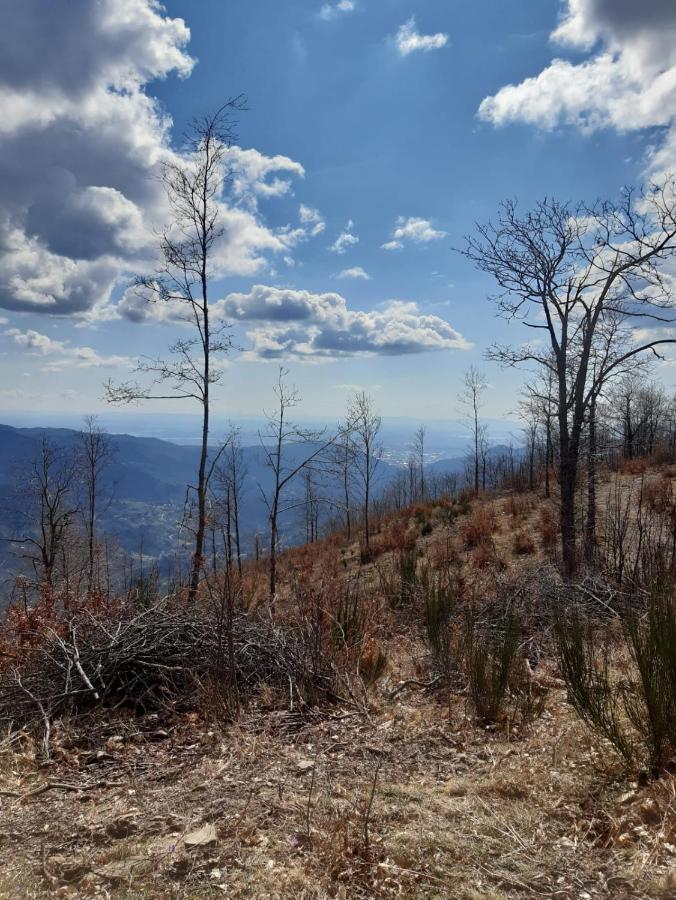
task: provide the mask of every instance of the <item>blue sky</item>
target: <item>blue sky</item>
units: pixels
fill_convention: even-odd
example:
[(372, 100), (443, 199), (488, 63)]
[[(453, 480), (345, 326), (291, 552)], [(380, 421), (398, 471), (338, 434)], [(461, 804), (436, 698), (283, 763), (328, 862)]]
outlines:
[[(523, 374), (498, 369), (482, 358), (491, 341), (522, 341), (520, 329), (495, 318), (487, 296), (493, 287), (454, 250), (475, 221), (491, 217), (501, 199), (515, 196), (525, 207), (545, 194), (578, 201), (614, 195), (624, 183), (640, 183), (650, 169), (676, 160), (676, 92), (662, 83), (676, 72), (674, 4), (648, 0), (639, 35), (629, 0), (532, 0), (465, 3), (434, 0), (285, 0), (167, 0), (163, 9), (147, 0), (74, 0), (55, 17), (40, 0), (27, 0), (20, 11), (6, 0), (11, 25), (0, 42), (0, 95), (12, 114), (0, 134), (0, 187), (8, 212), (0, 243), (0, 410), (101, 410), (104, 380), (127, 378), (133, 358), (162, 353), (180, 329), (140, 311), (125, 290), (132, 274), (152, 264), (152, 231), (164, 213), (154, 174), (161, 152), (181, 150), (180, 136), (191, 117), (243, 92), (251, 108), (240, 117), (240, 163), (249, 167), (239, 195), (228, 200), (235, 248), (227, 248), (214, 292), (226, 311), (240, 310), (245, 320), (234, 332), (245, 353), (231, 356), (215, 401), (221, 414), (256, 415), (269, 401), (279, 361), (290, 369), (308, 416), (339, 416), (355, 386), (371, 392), (385, 415), (431, 420), (457, 417), (462, 374), (472, 363), (488, 373), (487, 416), (513, 416)], [(260, 299), (307, 304), (320, 335), (309, 342), (288, 324), (252, 318), (247, 312)], [(338, 293), (345, 335), (326, 316)], [(288, 355), (268, 351), (279, 340), (294, 348)], [(32, 68), (10, 51), (18, 41)], [(355, 352), (334, 354), (336, 345), (356, 347)], [(660, 372), (673, 385), (673, 365)], [(395, 338), (403, 329), (407, 336), (403, 349)], [(186, 409), (157, 403), (156, 410)]]

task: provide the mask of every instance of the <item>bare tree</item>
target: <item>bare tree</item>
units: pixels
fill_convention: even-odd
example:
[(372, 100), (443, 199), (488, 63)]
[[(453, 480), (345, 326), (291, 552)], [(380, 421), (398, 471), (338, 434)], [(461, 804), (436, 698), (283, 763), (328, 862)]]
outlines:
[(649, 455), (654, 451), (660, 430), (660, 422), (668, 412), (669, 407), (663, 391), (657, 386), (647, 381), (647, 372), (628, 368), (616, 382), (608, 393), (611, 406), (611, 419), (621, 442), (621, 449), (624, 459), (630, 459), (642, 455)]
[[(509, 319), (517, 318), (546, 338), (546, 345), (493, 346), (491, 356), (506, 365), (533, 364), (551, 369), (556, 387), (559, 445), (560, 517), (564, 577), (573, 578), (577, 567), (576, 486), (582, 432), (592, 399), (603, 382), (629, 358), (647, 352), (657, 353), (657, 346), (675, 341), (645, 328), (675, 322), (670, 284), (660, 266), (676, 252), (676, 201), (673, 182), (649, 186), (638, 196), (626, 189), (617, 203), (600, 202), (592, 206), (573, 206), (550, 199), (539, 202), (531, 211), (521, 215), (514, 201), (503, 202), (495, 222), (477, 226), (477, 235), (467, 237), (464, 254), (484, 271), (493, 276), (502, 291), (494, 299), (500, 314)], [(597, 331), (612, 317), (633, 326), (629, 347), (592, 373), (590, 363)]]
[(370, 508), (372, 497), (373, 479), (378, 466), (382, 458), (383, 449), (380, 442), (381, 418), (375, 411), (372, 399), (364, 391), (355, 393), (349, 407), (348, 418), (352, 432), (356, 452), (354, 468), (362, 489), (364, 544), (366, 550), (370, 550)]
[[(306, 429), (289, 420), (289, 412), (300, 403), (299, 393), (295, 388), (287, 386), (286, 381), (289, 372), (280, 366), (277, 384), (274, 389), (277, 405), (275, 413), (267, 415), (267, 427), (258, 435), (266, 462), (273, 475), (272, 487), (267, 491), (258, 485), (267, 508), (270, 527), (269, 540), (269, 592), (271, 603), (275, 602), (277, 582), (277, 554), (279, 542), (279, 516), (302, 505), (306, 501), (294, 499), (286, 505), (283, 501), (284, 491), (296, 476), (317, 461), (336, 441), (336, 434), (327, 438), (325, 431)], [(291, 461), (286, 461), (290, 447), (302, 448), (301, 454), (295, 453)], [(321, 502), (319, 497), (313, 502)]]
[(318, 492), (318, 486), (316, 480), (317, 474), (311, 466), (306, 466), (303, 471), (305, 528), (306, 543), (313, 543), (318, 539), (319, 531), (320, 503)]
[(540, 424), (539, 409), (532, 397), (527, 395), (521, 405), (520, 416), (524, 423), (523, 431), (526, 444), (526, 449), (528, 472), (528, 488), (532, 491), (535, 485), (536, 454)]
[(472, 365), (465, 374), (463, 390), (459, 397), (460, 401), (469, 411), (473, 436), (473, 458), (474, 490), (478, 495), (480, 488), (480, 477), (482, 430), (479, 413), (482, 403), (483, 395), (487, 387), (485, 376)]
[(235, 552), (238, 573), (241, 579), (242, 573), (242, 552), (240, 527), (241, 523), (241, 504), (248, 472), (242, 451), (240, 429), (235, 427), (231, 432), (226, 453), (224, 469), (231, 495), (231, 507), (230, 511), (234, 534)]
[(413, 450), (417, 464), (419, 475), (419, 481), (420, 499), (424, 504), (426, 497), (425, 472), (425, 446), (426, 430), (424, 425), (420, 425), (415, 434), (414, 439)]
[(109, 505), (111, 498), (102, 496), (103, 487), (102, 482), (105, 470), (112, 460), (114, 451), (107, 433), (98, 425), (97, 416), (85, 416), (84, 426), (80, 433), (80, 441), (77, 457), (77, 464), (84, 491), (84, 498), (81, 508), (87, 541), (88, 561), (88, 590), (93, 591), (95, 582), (95, 567), (97, 538), (96, 529), (100, 503)]
[(78, 507), (75, 495), (76, 468), (73, 457), (63, 448), (55, 445), (44, 435), (37, 453), (20, 485), (23, 515), (26, 523), (26, 534), (11, 539), (20, 557), (30, 562), (37, 578), (52, 596), (55, 586), (56, 565), (63, 551), (68, 532), (78, 513)]
[(225, 567), (228, 572), (236, 565), (238, 574), (241, 580), (242, 572), (241, 505), (248, 472), (241, 445), (240, 427), (231, 426), (219, 451), (219, 462), (215, 469), (210, 492), (214, 495), (212, 521), (212, 568), (215, 572), (218, 567), (218, 556), (216, 548), (216, 530), (221, 532), (225, 555)]
[[(221, 219), (221, 200), (230, 179), (228, 152), (234, 139), (233, 113), (244, 108), (243, 99), (238, 97), (229, 101), (214, 113), (198, 119), (192, 124), (188, 140), (189, 153), (184, 160), (165, 162), (162, 176), (172, 215), (172, 222), (163, 232), (160, 242), (162, 264), (154, 275), (137, 277), (136, 286), (148, 302), (167, 304), (175, 317), (194, 327), (194, 337), (179, 339), (170, 347), (170, 359), (139, 360), (136, 371), (151, 376), (152, 382), (148, 388), (132, 383), (117, 385), (108, 384), (107, 398), (110, 402), (127, 403), (141, 400), (162, 399), (193, 400), (200, 404), (202, 412), (201, 450), (196, 484), (197, 520), (194, 530), (194, 545), (189, 586), (189, 598), (195, 598), (203, 562), (207, 515), (207, 491), (215, 460), (209, 460), (210, 387), (221, 380), (222, 370), (214, 365), (214, 358), (229, 351), (232, 345), (225, 323), (215, 324), (210, 316), (210, 284), (213, 277), (213, 258), (224, 229)], [(168, 385), (169, 390), (156, 392), (160, 385)]]
[(403, 494), (405, 499), (403, 505), (409, 505), (415, 502), (418, 495), (418, 467), (417, 460), (413, 452), (411, 451), (406, 462), (406, 467), (408, 479), (408, 484), (404, 489)]
[(352, 535), (352, 506), (353, 472), (355, 461), (355, 449), (350, 422), (345, 422), (339, 426), (338, 435), (332, 449), (331, 467), (334, 473), (334, 477), (338, 480), (341, 499), (340, 503), (348, 541)]

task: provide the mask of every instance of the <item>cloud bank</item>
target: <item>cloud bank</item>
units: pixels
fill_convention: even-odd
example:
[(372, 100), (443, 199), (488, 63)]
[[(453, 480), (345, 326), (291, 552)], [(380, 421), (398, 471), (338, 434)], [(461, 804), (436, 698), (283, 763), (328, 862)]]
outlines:
[[(187, 50), (190, 33), (182, 19), (169, 17), (155, 0), (71, 0), (67, 3), (21, 0), (4, 19), (0, 39), (0, 189), (4, 202), (0, 217), (0, 308), (64, 315), (92, 315), (104, 309), (119, 278), (151, 264), (156, 245), (156, 228), (167, 220), (166, 198), (156, 176), (160, 163), (174, 153), (170, 144), (170, 121), (146, 90), (149, 82), (173, 75), (189, 77), (194, 63)], [(304, 176), (302, 165), (282, 155), (267, 157), (253, 149), (232, 148), (233, 171), (232, 196), (221, 211), (225, 232), (218, 265), (225, 274), (252, 275), (265, 267), (268, 254), (287, 254), (308, 235), (305, 228), (268, 229), (258, 211), (258, 200), (290, 194), (292, 180)]]
[(421, 314), (416, 303), (391, 301), (379, 309), (368, 312), (350, 309), (345, 298), (336, 293), (313, 293), (308, 291), (256, 285), (247, 293), (232, 293), (217, 304), (219, 315), (238, 323), (255, 326), (246, 332), (252, 347), (243, 354), (246, 359), (268, 360), (285, 359), (332, 359), (357, 356), (393, 356), (445, 350), (467, 350), (472, 345), (446, 321), (437, 316)]
[(552, 42), (562, 49), (570, 48), (590, 54), (580, 63), (557, 57), (539, 74), (520, 83), (505, 86), (481, 103), (478, 116), (497, 125), (522, 121), (548, 130), (566, 124), (587, 131), (610, 127), (622, 132), (662, 126), (665, 132), (651, 159), (649, 167), (654, 171), (672, 170), (676, 162), (676, 4), (671, 0), (645, 0), (641, 4), (631, 0), (567, 0), (564, 16), (551, 36)]
[(102, 355), (90, 347), (82, 346), (73, 346), (67, 341), (58, 341), (40, 332), (31, 329), (24, 331), (14, 328), (4, 331), (5, 336), (9, 337), (15, 345), (24, 350), (31, 355), (49, 357), (49, 361), (41, 368), (43, 372), (54, 372), (69, 368), (91, 368), (125, 366), (129, 366), (132, 361), (129, 357), (114, 355), (108, 356)]

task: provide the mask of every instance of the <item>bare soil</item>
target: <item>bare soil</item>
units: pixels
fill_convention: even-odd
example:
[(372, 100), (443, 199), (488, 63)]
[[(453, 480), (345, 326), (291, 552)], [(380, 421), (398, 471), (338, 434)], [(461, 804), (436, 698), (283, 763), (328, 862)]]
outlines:
[[(447, 697), (430, 695), (413, 684), (388, 701), (396, 677), (384, 680), (373, 696), (369, 716), (339, 707), (303, 712), (252, 706), (236, 725), (216, 728), (195, 715), (178, 718), (170, 725), (122, 718), (60, 727), (54, 763), (40, 767), (28, 740), (24, 753), (7, 754), (1, 780), (0, 889), (1, 897), (235, 897), (240, 898), (417, 897), (497, 898), (517, 896), (563, 898), (676, 897), (676, 783), (671, 776), (644, 787), (627, 780), (608, 752), (577, 722), (556, 679), (542, 670), (537, 679), (550, 690), (546, 714), (524, 733), (486, 730), (474, 723), (460, 696), (448, 708)], [(412, 660), (423, 649), (412, 640), (397, 655)]]

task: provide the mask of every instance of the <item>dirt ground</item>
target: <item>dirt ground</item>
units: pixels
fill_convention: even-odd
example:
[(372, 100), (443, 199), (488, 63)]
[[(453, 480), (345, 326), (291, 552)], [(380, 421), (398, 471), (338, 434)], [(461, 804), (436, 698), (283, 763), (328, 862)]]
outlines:
[[(177, 718), (170, 727), (153, 719), (79, 722), (77, 729), (64, 726), (54, 737), (55, 759), (49, 766), (35, 764), (33, 746), (5, 755), (0, 787), (0, 897), (226, 897), (241, 898), (407, 897), (512, 898), (676, 897), (676, 782), (670, 776), (644, 787), (628, 781), (605, 749), (577, 722), (556, 679), (541, 670), (539, 680), (550, 688), (546, 713), (524, 734), (487, 731), (472, 721), (461, 697), (455, 697), (449, 711), (447, 699), (411, 685), (389, 700), (398, 679), (386, 678), (374, 692), (370, 715), (339, 707), (304, 712), (252, 706), (235, 726), (211, 728), (195, 715)], [(412, 639), (405, 653), (412, 659), (420, 649)]]

